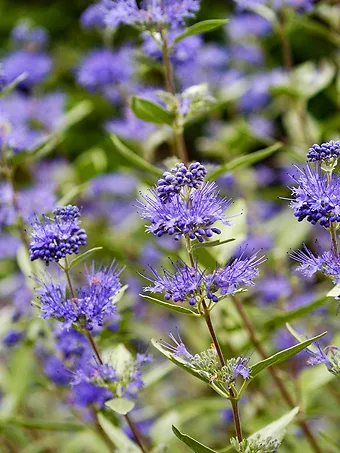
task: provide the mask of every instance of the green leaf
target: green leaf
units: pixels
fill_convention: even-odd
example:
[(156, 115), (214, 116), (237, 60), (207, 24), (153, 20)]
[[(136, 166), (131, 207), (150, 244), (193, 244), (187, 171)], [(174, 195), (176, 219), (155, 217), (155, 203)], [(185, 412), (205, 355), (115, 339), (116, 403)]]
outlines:
[(33, 429), (51, 431), (81, 431), (85, 429), (85, 426), (81, 424), (68, 422), (60, 422), (59, 420), (51, 421), (52, 420), (47, 421), (43, 419), (26, 419), (18, 417), (14, 417), (16, 418), (10, 419), (0, 420), (0, 426), (4, 424), (8, 424), (12, 426), (18, 426), (29, 429)]
[(215, 170), (211, 172), (208, 176), (208, 180), (215, 180), (225, 172), (232, 171), (236, 169), (243, 168), (250, 166), (268, 157), (279, 150), (283, 148), (283, 143), (278, 142), (270, 146), (261, 150), (250, 153), (236, 158), (227, 163), (220, 166)]
[(253, 378), (262, 371), (271, 366), (275, 364), (278, 364), (288, 359), (309, 346), (314, 342), (323, 337), (328, 332), (323, 332), (323, 333), (312, 338), (304, 341), (289, 348), (281, 351), (273, 355), (266, 359), (261, 361), (250, 367), (251, 371), (251, 377)]
[(338, 284), (334, 286), (327, 294), (328, 297), (335, 297), (333, 298), (340, 296), (340, 284)]
[(197, 370), (197, 371), (189, 367), (186, 362), (178, 357), (174, 357), (172, 353), (166, 349), (158, 342), (154, 339), (151, 339), (151, 344), (167, 358), (172, 362), (189, 373), (190, 374), (196, 377), (206, 383), (209, 383), (209, 378)]
[(70, 262), (69, 269), (71, 269), (80, 263), (85, 260), (94, 253), (99, 250), (101, 250), (104, 248), (102, 247), (95, 247), (79, 255)]
[(295, 418), (299, 411), (299, 407), (296, 407), (277, 420), (271, 423), (265, 427), (255, 433), (248, 438), (250, 440), (260, 436), (261, 439), (265, 439), (271, 437), (274, 439), (282, 440), (286, 430), (286, 428), (291, 421)]
[(146, 99), (141, 98), (134, 95), (131, 100), (131, 108), (132, 110), (138, 118), (144, 121), (153, 123), (158, 124), (166, 124), (172, 126), (174, 115), (170, 112), (158, 104), (152, 102)]
[(298, 319), (324, 305), (327, 301), (327, 297), (318, 298), (318, 299), (304, 306), (298, 308), (294, 310), (289, 311), (285, 313), (281, 313), (267, 320), (264, 324), (264, 328), (270, 330), (274, 329), (279, 326), (286, 324), (288, 322)]
[(142, 453), (138, 446), (125, 435), (122, 430), (113, 425), (104, 414), (100, 413), (98, 415), (98, 420), (101, 426), (105, 432), (110, 438), (116, 446), (119, 451), (126, 453)]
[(110, 364), (115, 368), (117, 373), (120, 376), (125, 374), (126, 368), (130, 366), (132, 360), (132, 356), (128, 349), (123, 344), (119, 344), (113, 347), (105, 349), (102, 355), (103, 361)]
[(176, 368), (173, 363), (168, 362), (164, 362), (164, 363), (153, 368), (151, 371), (144, 373), (143, 377), (144, 387), (149, 387), (156, 383), (160, 381), (167, 375)]
[(172, 430), (175, 435), (179, 439), (188, 446), (189, 446), (192, 451), (196, 453), (217, 453), (216, 451), (211, 449), (208, 447), (197, 441), (191, 437), (185, 434), (184, 434), (180, 431), (173, 425)]
[(115, 412), (116, 412), (120, 414), (125, 415), (128, 413), (134, 408), (135, 404), (133, 401), (122, 398), (115, 398), (105, 402), (105, 405)]
[(73, 199), (79, 195), (87, 188), (88, 184), (89, 183), (84, 183), (77, 186), (72, 187), (71, 189), (67, 191), (67, 193), (58, 200), (56, 204), (58, 206), (65, 206), (69, 204)]
[(140, 294), (140, 296), (158, 305), (171, 310), (174, 311), (178, 312), (182, 314), (199, 317), (200, 315), (196, 313), (188, 308), (178, 305), (166, 302), (146, 295)]
[(119, 153), (122, 156), (134, 166), (132, 167), (136, 167), (153, 175), (157, 177), (162, 176), (163, 172), (158, 168), (154, 166), (135, 153), (122, 143), (119, 138), (115, 135), (111, 135), (111, 139), (113, 143), (115, 148)]
[(333, 451), (336, 452), (340, 452), (340, 444), (338, 443), (333, 439), (325, 433), (320, 431), (319, 430), (319, 435), (331, 446), (333, 447)]
[(192, 249), (205, 248), (209, 248), (219, 246), (230, 242), (235, 241), (235, 238), (230, 238), (232, 239), (229, 239), (221, 241), (220, 240), (203, 242), (204, 243), (197, 243), (192, 246)]
[(176, 44), (187, 37), (198, 34), (211, 31), (224, 25), (228, 23), (228, 19), (210, 19), (212, 20), (207, 20), (199, 22), (187, 28), (185, 32), (178, 36), (175, 39), (172, 47), (176, 45)]

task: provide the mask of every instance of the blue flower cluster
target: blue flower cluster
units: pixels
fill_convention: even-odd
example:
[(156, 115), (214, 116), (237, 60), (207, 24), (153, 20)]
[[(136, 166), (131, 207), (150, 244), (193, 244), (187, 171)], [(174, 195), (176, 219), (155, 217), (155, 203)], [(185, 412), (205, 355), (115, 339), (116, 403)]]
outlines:
[(156, 293), (164, 293), (165, 300), (171, 300), (174, 302), (187, 302), (191, 305), (199, 304), (202, 300), (206, 298), (214, 302), (218, 302), (220, 296), (225, 296), (234, 294), (243, 288), (254, 284), (254, 279), (258, 274), (258, 266), (264, 262), (264, 257), (258, 258), (256, 254), (249, 257), (241, 255), (233, 260), (224, 267), (216, 270), (211, 274), (201, 271), (195, 267), (191, 267), (182, 261), (171, 262), (175, 272), (171, 272), (163, 268), (163, 276), (156, 270), (151, 267), (152, 275), (143, 276), (154, 284), (143, 289), (147, 292)]
[(101, 28), (108, 26), (114, 28), (121, 24), (125, 24), (144, 27), (164, 24), (174, 27), (183, 23), (185, 18), (193, 17), (195, 13), (199, 10), (200, 0), (145, 0), (138, 5), (137, 0), (102, 0), (98, 3), (90, 6), (83, 14), (81, 19), (84, 26), (88, 28), (94, 27)]
[(189, 165), (188, 169), (184, 164), (180, 163), (176, 164), (176, 167), (168, 171), (164, 172), (162, 178), (158, 180), (157, 187), (157, 192), (160, 199), (165, 203), (169, 201), (175, 194), (179, 194), (186, 186), (190, 189), (192, 188), (197, 189), (201, 187), (207, 172), (206, 168), (198, 162)]
[(290, 255), (292, 258), (300, 263), (298, 269), (301, 273), (307, 277), (311, 277), (317, 272), (321, 272), (332, 279), (333, 282), (337, 284), (340, 283), (340, 258), (331, 251), (325, 251), (319, 250), (319, 254), (315, 254), (304, 245), (303, 250), (297, 250), (291, 253)]
[(78, 207), (69, 205), (65, 208), (57, 208), (54, 212), (53, 218), (43, 216), (43, 221), (37, 220), (34, 224), (31, 236), (30, 251), (30, 257), (31, 261), (38, 259), (44, 260), (46, 264), (53, 261), (57, 262), (68, 255), (77, 254), (80, 246), (86, 245), (87, 237), (85, 230), (80, 228), (80, 223), (78, 219), (80, 215)]
[(310, 148), (307, 154), (307, 160), (311, 162), (315, 162), (335, 160), (339, 158), (340, 154), (340, 141), (331, 140), (330, 142), (322, 143), (321, 145), (315, 144)]
[(50, 276), (44, 281), (39, 281), (40, 287), (36, 290), (41, 303), (42, 317), (46, 319), (53, 317), (62, 320), (66, 328), (70, 327), (73, 323), (77, 323), (91, 331), (95, 325), (102, 327), (105, 320), (113, 316), (117, 310), (113, 300), (121, 289), (121, 284), (119, 278), (121, 271), (117, 269), (117, 264), (113, 261), (109, 266), (96, 269), (94, 265), (87, 272), (85, 276), (87, 284), (78, 289), (75, 294), (71, 294), (67, 291), (66, 284), (62, 283), (54, 282)]
[(201, 242), (215, 234), (220, 234), (220, 230), (213, 226), (217, 221), (221, 221), (226, 225), (230, 225), (225, 216), (225, 211), (230, 205), (232, 201), (220, 197), (215, 183), (211, 182), (205, 184), (200, 188), (191, 192), (186, 200), (181, 194), (175, 193), (167, 203), (164, 203), (164, 197), (161, 198), (155, 189), (151, 189), (150, 194), (142, 196), (145, 202), (138, 202), (141, 209), (140, 214), (142, 218), (152, 223), (146, 230), (160, 237), (164, 235), (168, 235), (173, 236), (175, 240), (179, 240), (183, 234), (192, 240), (197, 239)]
[(299, 178), (292, 177), (298, 183), (298, 187), (292, 187), (292, 193), (294, 197), (291, 202), (291, 206), (294, 210), (294, 214), (300, 222), (305, 219), (314, 225), (318, 223), (323, 227), (328, 228), (331, 222), (335, 222), (340, 221), (340, 182), (339, 175), (333, 175), (331, 181), (318, 170), (315, 170), (308, 166), (304, 169), (298, 169), (299, 173)]

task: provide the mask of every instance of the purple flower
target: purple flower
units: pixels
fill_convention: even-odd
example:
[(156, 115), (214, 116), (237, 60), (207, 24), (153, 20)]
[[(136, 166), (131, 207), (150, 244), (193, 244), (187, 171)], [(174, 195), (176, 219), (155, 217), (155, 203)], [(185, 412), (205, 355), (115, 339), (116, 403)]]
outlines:
[(101, 196), (115, 196), (121, 198), (128, 198), (132, 196), (135, 192), (137, 187), (138, 181), (136, 176), (125, 173), (108, 173), (106, 174), (102, 174), (97, 176), (91, 180), (89, 190), (92, 195), (97, 198)]
[(242, 255), (233, 260), (223, 268), (215, 270), (211, 275), (196, 268), (190, 267), (182, 261), (171, 262), (175, 272), (171, 272), (162, 267), (163, 276), (156, 270), (150, 267), (152, 274), (143, 277), (153, 283), (153, 286), (149, 286), (143, 289), (147, 292), (156, 293), (164, 293), (165, 300), (171, 300), (174, 302), (189, 302), (190, 306), (201, 302), (205, 297), (213, 302), (218, 302), (218, 293), (222, 296), (233, 294), (245, 286), (254, 286), (253, 280), (258, 274), (258, 266), (264, 261), (264, 257), (258, 258), (256, 254), (249, 257)]
[(251, 256), (248, 256), (242, 251), (239, 256), (233, 260), (223, 268), (216, 271), (212, 282), (212, 286), (216, 285), (220, 290), (222, 296), (233, 294), (244, 287), (255, 285), (253, 279), (259, 275), (258, 266), (265, 261), (264, 257), (258, 258), (256, 253)]
[(259, 74), (254, 75), (249, 78), (249, 87), (245, 94), (242, 97), (240, 101), (240, 105), (243, 111), (248, 112), (252, 112), (264, 107), (271, 100), (270, 88), (279, 85), (283, 82), (284, 78), (284, 72), (280, 69), (276, 69), (270, 72)]
[(104, 20), (107, 26), (114, 28), (121, 24), (127, 24), (136, 26), (141, 25), (148, 27), (158, 26), (162, 24), (174, 27), (183, 24), (185, 18), (191, 18), (199, 9), (200, 0), (144, 0), (141, 4), (139, 9), (136, 0), (113, 0)]
[(263, 36), (269, 33), (272, 29), (271, 23), (261, 16), (257, 14), (249, 13), (245, 13), (237, 15), (231, 17), (227, 26), (227, 30), (229, 35), (233, 40), (238, 41), (250, 35), (259, 36)]
[[(80, 224), (78, 217), (80, 216), (79, 209), (70, 205), (65, 208), (56, 208), (53, 218), (44, 216), (42, 221), (37, 219), (33, 226), (33, 230), (31, 235), (30, 252), (30, 257), (31, 261), (38, 259), (44, 260), (46, 264), (52, 261), (57, 262), (68, 255), (77, 254), (80, 246), (86, 245), (87, 237), (85, 230), (80, 228)], [(69, 216), (65, 216), (65, 209), (69, 212)]]
[(250, 368), (247, 365), (250, 359), (250, 358), (243, 357), (239, 357), (236, 359), (236, 363), (233, 367), (233, 375), (234, 381), (239, 375), (242, 376), (244, 380), (245, 379), (249, 378), (251, 374)]
[(29, 97), (18, 93), (14, 93), (0, 100), (0, 145), (6, 144), (11, 149), (16, 152), (24, 150), (32, 150), (44, 142), (60, 125), (64, 114), (65, 104), (65, 97), (63, 93), (56, 92), (40, 97)]
[(0, 231), (0, 260), (10, 259), (15, 258), (18, 250), (21, 244), (20, 240), (15, 236), (9, 233), (1, 233)]
[(273, 303), (281, 299), (285, 299), (289, 297), (293, 291), (288, 279), (282, 275), (274, 275), (265, 278), (258, 283), (255, 290), (259, 293), (259, 301), (266, 303)]
[(8, 347), (12, 347), (25, 338), (25, 334), (24, 332), (20, 332), (16, 330), (10, 330), (5, 336), (2, 341), (3, 341), (3, 344)]
[(197, 239), (201, 242), (215, 234), (220, 234), (220, 230), (213, 227), (214, 223), (221, 220), (225, 225), (229, 225), (224, 213), (226, 209), (230, 206), (231, 201), (220, 197), (215, 183), (211, 182), (205, 184), (202, 188), (192, 191), (187, 200), (183, 199), (181, 195), (175, 194), (168, 203), (164, 204), (163, 200), (160, 198), (155, 189), (151, 189), (147, 195), (143, 195), (144, 203), (139, 200), (139, 206), (141, 210), (140, 214), (142, 218), (151, 222), (151, 226), (147, 226), (147, 231), (160, 237), (164, 235), (168, 235), (173, 236), (175, 240), (179, 240), (182, 235), (187, 235), (191, 240)]
[(294, 214), (300, 222), (305, 219), (314, 225), (318, 223), (323, 227), (328, 228), (331, 222), (335, 222), (340, 221), (340, 176), (334, 175), (329, 183), (327, 176), (322, 174), (319, 170), (316, 171), (309, 166), (303, 169), (296, 167), (299, 172), (299, 177), (291, 177), (298, 185), (298, 187), (292, 187), (292, 192), (293, 198), (290, 205), (294, 209)]
[(81, 408), (85, 408), (89, 406), (93, 407), (104, 408), (105, 402), (113, 397), (112, 393), (107, 389), (93, 384), (85, 381), (73, 386), (71, 396), (71, 402)]
[(177, 339), (171, 332), (169, 335), (170, 339), (173, 341), (174, 345), (170, 343), (163, 341), (160, 342), (163, 348), (164, 348), (170, 351), (174, 356), (175, 357), (177, 357), (189, 360), (193, 357), (191, 353), (189, 353), (179, 334), (178, 330), (177, 332)]
[(175, 272), (171, 272), (162, 267), (163, 275), (160, 275), (158, 271), (150, 267), (152, 274), (148, 276), (142, 276), (152, 282), (154, 286), (149, 286), (144, 288), (144, 291), (154, 293), (164, 293), (165, 300), (172, 300), (174, 303), (188, 301), (190, 305), (196, 305), (196, 296), (198, 297), (201, 292), (201, 287), (204, 282), (204, 274), (198, 270), (187, 265), (182, 261), (171, 262)]
[(52, 60), (46, 53), (38, 51), (34, 52), (23, 50), (19, 50), (10, 54), (4, 58), (3, 63), (7, 81), (9, 83), (13, 81), (22, 74), (26, 72), (27, 76), (19, 85), (23, 88), (28, 89), (45, 80), (45, 79), (51, 71), (52, 67)]
[(182, 163), (175, 164), (177, 166), (169, 171), (164, 172), (162, 178), (157, 181), (157, 193), (160, 199), (165, 203), (169, 202), (174, 195), (178, 194), (186, 187), (193, 189), (199, 189), (203, 184), (207, 171), (205, 167), (198, 162), (190, 164), (189, 169)]
[[(201, 37), (198, 35), (192, 35), (181, 41), (172, 47), (169, 56), (171, 61), (176, 67), (183, 65), (186, 67), (190, 64), (195, 64), (196, 60), (202, 57), (202, 52), (206, 48), (202, 46), (203, 42)], [(163, 54), (162, 51), (155, 40), (147, 33), (142, 33), (143, 41), (143, 49), (144, 53), (153, 59), (161, 62), (163, 58)], [(175, 29), (170, 29), (167, 37), (168, 45), (170, 46), (174, 43), (175, 38), (185, 31), (184, 27), (180, 27)], [(216, 61), (214, 61), (215, 65)]]
[(323, 273), (327, 276), (331, 278), (336, 284), (340, 283), (340, 260), (338, 256), (334, 256), (334, 252), (330, 251), (323, 252), (320, 248), (319, 252), (319, 256), (314, 254), (304, 245), (303, 250), (299, 250), (295, 251), (290, 254), (291, 258), (301, 263), (300, 264), (297, 269), (297, 270), (307, 277), (311, 277), (318, 271)]
[(5, 226), (13, 225), (16, 217), (16, 213), (14, 209), (13, 204), (14, 195), (11, 187), (8, 183), (0, 184), (0, 230)]
[(236, 61), (249, 64), (254, 66), (261, 65), (264, 61), (264, 55), (261, 47), (257, 45), (253, 44), (247, 44), (243, 43), (241, 44), (236, 44), (232, 45), (231, 50), (233, 60)]
[(79, 290), (79, 313), (86, 317), (87, 323), (87, 328), (92, 328), (92, 325), (95, 321), (99, 327), (103, 326), (104, 319), (113, 315), (116, 310), (114, 303), (114, 299), (120, 290), (121, 286), (119, 276), (123, 269), (118, 270), (117, 265), (114, 260), (109, 267), (100, 267), (96, 269), (93, 262), (91, 269), (87, 269), (86, 277), (87, 281), (87, 286), (83, 287)]
[(82, 25), (86, 28), (105, 28), (105, 17), (112, 7), (116, 6), (112, 0), (102, 0), (90, 6), (82, 13), (80, 20)]
[(45, 28), (41, 27), (33, 27), (30, 21), (24, 20), (18, 23), (13, 29), (11, 33), (11, 38), (14, 44), (19, 47), (24, 47), (30, 49), (38, 50), (46, 44), (48, 40), (48, 34)]
[(269, 138), (273, 136), (275, 131), (275, 128), (273, 122), (266, 118), (265, 117), (254, 114), (249, 117), (249, 124), (253, 133), (257, 136), (261, 138)]
[(45, 360), (44, 367), (44, 372), (47, 377), (53, 382), (57, 385), (63, 386), (67, 386), (70, 382), (72, 377), (71, 371), (66, 368), (61, 360), (56, 357), (50, 356)]
[(307, 160), (311, 162), (327, 161), (339, 158), (340, 154), (340, 141), (335, 141), (331, 140), (330, 142), (322, 143), (321, 145), (315, 144), (310, 148), (307, 154)]
[(134, 73), (134, 59), (133, 50), (130, 46), (126, 46), (115, 52), (108, 49), (98, 49), (93, 51), (88, 55), (86, 56), (77, 70), (77, 82), (88, 90), (91, 91), (104, 90), (110, 88), (115, 90), (117, 99), (120, 99), (120, 93), (121, 85), (128, 82)]
[(67, 328), (73, 323), (79, 322), (88, 329), (91, 330), (95, 324), (102, 328), (105, 319), (109, 319), (114, 314), (116, 310), (114, 303), (114, 299), (121, 288), (119, 277), (121, 270), (117, 270), (117, 265), (113, 261), (110, 266), (95, 269), (94, 265), (87, 271), (86, 276), (87, 284), (79, 289), (75, 294), (71, 294), (71, 299), (67, 294), (66, 289), (66, 285), (62, 283), (55, 283), (49, 275), (46, 282), (39, 281), (40, 287), (37, 291), (41, 304), (41, 309), (43, 313), (43, 318), (47, 319), (52, 317), (61, 319)]

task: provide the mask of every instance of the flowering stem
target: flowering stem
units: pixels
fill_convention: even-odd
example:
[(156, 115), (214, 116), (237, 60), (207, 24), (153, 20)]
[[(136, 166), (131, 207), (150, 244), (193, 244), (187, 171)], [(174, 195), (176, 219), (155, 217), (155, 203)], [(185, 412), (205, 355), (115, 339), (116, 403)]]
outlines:
[(330, 232), (332, 246), (332, 250), (335, 258), (339, 258), (339, 253), (337, 240), (336, 229), (333, 222), (332, 224), (331, 222), (329, 230)]
[[(100, 365), (103, 365), (104, 363), (94, 338), (89, 330), (84, 326), (83, 332), (88, 339), (92, 349)], [(137, 428), (132, 421), (127, 414), (124, 416), (129, 426), (135, 437), (136, 441), (143, 453), (147, 453), (143, 445), (142, 438)], [(66, 257), (65, 260), (65, 266), (63, 269), (67, 279), (71, 295), (75, 300), (75, 293), (73, 287), (69, 270), (69, 265)], [(101, 427), (99, 423), (98, 424), (100, 429), (110, 441), (112, 445), (111, 439), (109, 439), (105, 432)]]
[(238, 405), (238, 400), (234, 399), (231, 399), (232, 408), (233, 412), (234, 422), (236, 430), (237, 437), (239, 442), (242, 442), (243, 439), (241, 426), (239, 414)]
[(97, 413), (96, 415), (95, 428), (98, 433), (106, 443), (110, 450), (113, 448), (113, 451), (116, 451), (117, 447), (116, 446), (111, 439), (107, 434), (100, 424), (98, 418)]
[(137, 442), (143, 453), (147, 453), (147, 450), (144, 448), (140, 433), (139, 432), (135, 425), (132, 421), (128, 414), (126, 414), (125, 417), (125, 419), (129, 426)]
[(206, 304), (206, 303), (204, 299), (202, 300), (202, 304), (204, 311), (204, 317), (215, 347), (218, 356), (222, 367), (226, 364), (220, 345), (215, 331), (211, 320), (210, 313)]
[[(161, 34), (162, 42), (163, 64), (165, 77), (166, 87), (167, 91), (175, 97), (176, 94), (174, 84), (174, 79), (172, 67), (171, 62), (169, 56), (169, 49), (167, 39), (167, 33), (165, 29), (161, 29), (160, 34)], [(182, 126), (178, 124), (177, 119), (173, 128), (174, 133), (176, 153), (183, 163), (186, 164), (188, 163), (188, 157), (183, 135), (182, 130)], [(178, 111), (179, 111), (181, 105), (177, 105)]]
[[(267, 358), (267, 355), (258, 338), (255, 330), (242, 304), (236, 295), (230, 296), (245, 326), (248, 331), (250, 339), (253, 344), (257, 349), (259, 353), (263, 360)], [(269, 371), (275, 383), (287, 405), (294, 409), (296, 405), (287, 388), (278, 375), (276, 370), (273, 366), (268, 368)], [(305, 420), (300, 420), (300, 424), (311, 446), (316, 453), (323, 453), (308, 425)]]

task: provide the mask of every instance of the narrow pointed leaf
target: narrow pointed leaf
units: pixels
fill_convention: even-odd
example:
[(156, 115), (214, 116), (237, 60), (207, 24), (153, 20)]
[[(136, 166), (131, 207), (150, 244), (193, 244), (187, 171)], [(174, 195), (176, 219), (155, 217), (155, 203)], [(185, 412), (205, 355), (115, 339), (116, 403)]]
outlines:
[(158, 342), (154, 339), (151, 339), (151, 344), (167, 358), (172, 362), (189, 373), (190, 374), (196, 377), (206, 383), (209, 383), (209, 379), (207, 376), (203, 376), (197, 369), (197, 371), (189, 367), (184, 360), (174, 356), (171, 352), (166, 349)]
[(201, 315), (199, 315), (193, 311), (185, 307), (166, 302), (146, 295), (140, 294), (140, 296), (158, 305), (176, 312), (187, 315), (199, 317)]
[(182, 40), (189, 36), (211, 31), (224, 25), (228, 23), (228, 19), (210, 19), (212, 20), (207, 20), (199, 22), (187, 28), (185, 32), (175, 38), (173, 46), (174, 45), (175, 45)]
[(205, 248), (209, 248), (219, 246), (230, 242), (235, 241), (235, 237), (230, 239), (225, 240), (221, 241), (219, 240), (213, 241), (200, 243), (194, 244), (192, 247), (192, 249)]
[(264, 439), (271, 437), (274, 439), (282, 440), (285, 433), (287, 427), (292, 421), (299, 412), (299, 407), (296, 407), (278, 419), (255, 433), (247, 439), (253, 439), (257, 437)]
[(276, 152), (284, 146), (279, 142), (261, 150), (257, 151), (238, 157), (223, 165), (219, 166), (216, 170), (209, 173), (208, 178), (209, 180), (213, 180), (217, 178), (226, 172), (235, 170), (235, 169), (248, 167), (256, 163), (261, 161)]
[(133, 95), (131, 102), (131, 108), (132, 110), (138, 118), (144, 121), (153, 123), (158, 124), (166, 124), (170, 126), (172, 125), (174, 119), (174, 115), (170, 112), (158, 104), (142, 98)]
[(153, 175), (157, 177), (162, 176), (163, 172), (158, 168), (154, 166), (148, 162), (131, 150), (124, 144), (120, 140), (116, 135), (111, 135), (111, 139), (113, 143), (115, 148), (119, 153), (122, 156), (134, 166), (132, 167), (136, 167)]
[(69, 267), (70, 269), (74, 267), (80, 263), (85, 260), (95, 252), (103, 249), (103, 247), (95, 247), (79, 255), (70, 262), (70, 266)]
[(126, 436), (122, 430), (112, 424), (110, 420), (102, 413), (98, 413), (98, 420), (101, 426), (105, 432), (116, 446), (119, 451), (126, 453), (141, 453), (140, 448), (131, 440)]
[(189, 447), (193, 452), (198, 453), (218, 453), (214, 450), (213, 450), (187, 435), (182, 433), (183, 432), (179, 431), (173, 424), (172, 429), (172, 430), (175, 435), (179, 439)]
[(253, 378), (262, 371), (271, 366), (275, 364), (278, 364), (286, 360), (295, 355), (299, 352), (306, 348), (314, 342), (323, 337), (328, 332), (325, 332), (312, 338), (304, 341), (289, 348), (279, 352), (273, 355), (266, 359), (261, 361), (254, 365), (250, 367), (251, 371), (251, 377)]
[(135, 404), (133, 401), (122, 398), (115, 398), (105, 402), (105, 405), (115, 412), (116, 412), (120, 414), (125, 415), (131, 411), (134, 408)]
[(281, 326), (291, 321), (298, 319), (324, 305), (327, 303), (327, 297), (322, 297), (315, 300), (311, 302), (311, 303), (298, 308), (287, 312), (281, 313), (265, 321), (264, 326), (267, 329), (271, 330), (279, 326)]

